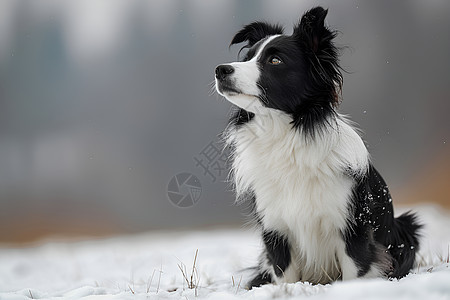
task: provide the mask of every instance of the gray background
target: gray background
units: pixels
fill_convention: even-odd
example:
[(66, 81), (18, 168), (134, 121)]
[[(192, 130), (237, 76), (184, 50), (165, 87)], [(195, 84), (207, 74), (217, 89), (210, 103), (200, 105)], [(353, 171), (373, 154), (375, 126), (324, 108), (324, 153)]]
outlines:
[[(336, 41), (339, 46), (348, 46), (342, 57), (342, 66), (349, 72), (344, 78), (342, 112), (350, 114), (362, 129), (374, 162), (389, 184), (398, 203), (409, 202), (400, 192), (418, 184), (417, 177), (430, 164), (440, 166), (442, 161), (448, 161), (450, 68), (450, 2), (442, 0), (417, 1), (174, 1), (170, 0), (148, 1), (48, 1), (0, 0), (0, 229), (0, 241), (24, 241), (48, 234), (99, 234), (157, 229), (242, 224), (242, 208), (233, 206), (233, 195), (221, 175), (214, 181), (193, 161), (209, 143), (218, 141), (218, 135), (226, 125), (230, 105), (210, 90), (216, 64), (236, 60), (238, 47), (227, 48), (232, 36), (245, 24), (260, 19), (281, 23), (289, 32), (304, 11), (319, 4), (329, 8), (328, 24), (341, 32)], [(167, 200), (167, 186), (170, 179), (179, 172), (189, 172), (198, 177), (203, 188), (201, 198), (195, 206), (185, 209), (177, 208)]]

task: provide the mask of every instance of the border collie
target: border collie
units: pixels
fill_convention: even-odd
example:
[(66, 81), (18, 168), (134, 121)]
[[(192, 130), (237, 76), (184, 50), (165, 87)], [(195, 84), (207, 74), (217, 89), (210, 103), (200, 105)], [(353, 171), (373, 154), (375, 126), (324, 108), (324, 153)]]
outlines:
[(413, 266), (418, 246), (420, 224), (415, 215), (409, 212), (394, 219), (392, 201), (386, 183), (372, 164), (364, 143), (351, 121), (336, 111), (343, 79), (338, 62), (338, 50), (332, 41), (337, 34), (323, 23), (328, 11), (318, 6), (305, 13), (290, 35), (283, 35), (283, 28), (263, 22), (254, 22), (246, 26), (235, 35), (230, 45), (245, 42), (246, 54), (242, 61), (219, 65), (215, 70), (215, 83), (217, 92), (238, 107), (225, 131), (226, 143), (232, 147), (232, 171), (238, 202), (249, 201), (257, 225), (261, 228), (264, 247), (256, 273), (248, 285), (249, 288), (268, 283), (307, 281), (315, 284), (356, 278), (389, 277), (404, 277)]

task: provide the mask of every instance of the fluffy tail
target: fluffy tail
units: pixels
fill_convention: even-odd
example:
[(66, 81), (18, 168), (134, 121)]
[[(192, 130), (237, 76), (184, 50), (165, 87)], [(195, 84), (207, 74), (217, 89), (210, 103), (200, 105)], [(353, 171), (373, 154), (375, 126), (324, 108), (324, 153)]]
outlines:
[(416, 253), (419, 249), (419, 235), (418, 231), (422, 228), (422, 224), (418, 223), (417, 216), (409, 211), (394, 219), (393, 225), (391, 229), (391, 240), (388, 248), (393, 258), (393, 269), (392, 277), (401, 278), (408, 274), (414, 264)]

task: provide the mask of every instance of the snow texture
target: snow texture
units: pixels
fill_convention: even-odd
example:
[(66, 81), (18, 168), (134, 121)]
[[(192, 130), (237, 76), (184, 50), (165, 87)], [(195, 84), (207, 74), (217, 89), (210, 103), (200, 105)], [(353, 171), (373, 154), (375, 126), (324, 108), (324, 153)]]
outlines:
[[(247, 268), (256, 265), (261, 245), (257, 231), (242, 229), (230, 229), (202, 231), (168, 232), (157, 232), (98, 240), (70, 242), (47, 241), (31, 247), (21, 248), (14, 248), (4, 245), (0, 248), (0, 299), (84, 299), (88, 300), (111, 299), (212, 299), (216, 300), (249, 299), (292, 299), (296, 298), (331, 299), (450, 299), (450, 270), (448, 261), (450, 238), (450, 216), (434, 206), (423, 206), (414, 208), (426, 226), (422, 233), (422, 248), (418, 257), (418, 264), (407, 277), (399, 280), (374, 279), (339, 282), (329, 285), (314, 285), (299, 282), (294, 284), (268, 285), (248, 291), (244, 286), (249, 277), (250, 272)], [(187, 276), (190, 276), (196, 248), (198, 252), (196, 264), (199, 277), (199, 283), (197, 289), (189, 289), (178, 266), (185, 264)], [(398, 215), (405, 209), (397, 209)]]

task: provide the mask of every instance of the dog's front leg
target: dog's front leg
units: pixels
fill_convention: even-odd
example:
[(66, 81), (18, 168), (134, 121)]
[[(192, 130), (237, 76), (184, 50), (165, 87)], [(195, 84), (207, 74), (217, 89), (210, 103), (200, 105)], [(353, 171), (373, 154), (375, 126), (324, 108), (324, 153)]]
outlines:
[(263, 231), (263, 241), (264, 241), (267, 258), (268, 265), (270, 265), (266, 267), (272, 268), (273, 274), (276, 278), (280, 278), (284, 277), (286, 269), (288, 268), (291, 262), (291, 254), (290, 247), (288, 239), (277, 232), (272, 230), (268, 231)]
[(288, 238), (273, 230), (263, 230), (263, 240), (265, 245), (265, 249), (261, 256), (259, 269), (258, 273), (249, 284), (250, 287), (260, 286), (260, 285), (271, 282), (275, 283), (292, 282), (297, 282), (298, 277), (293, 266), (291, 254), (290, 245)]

